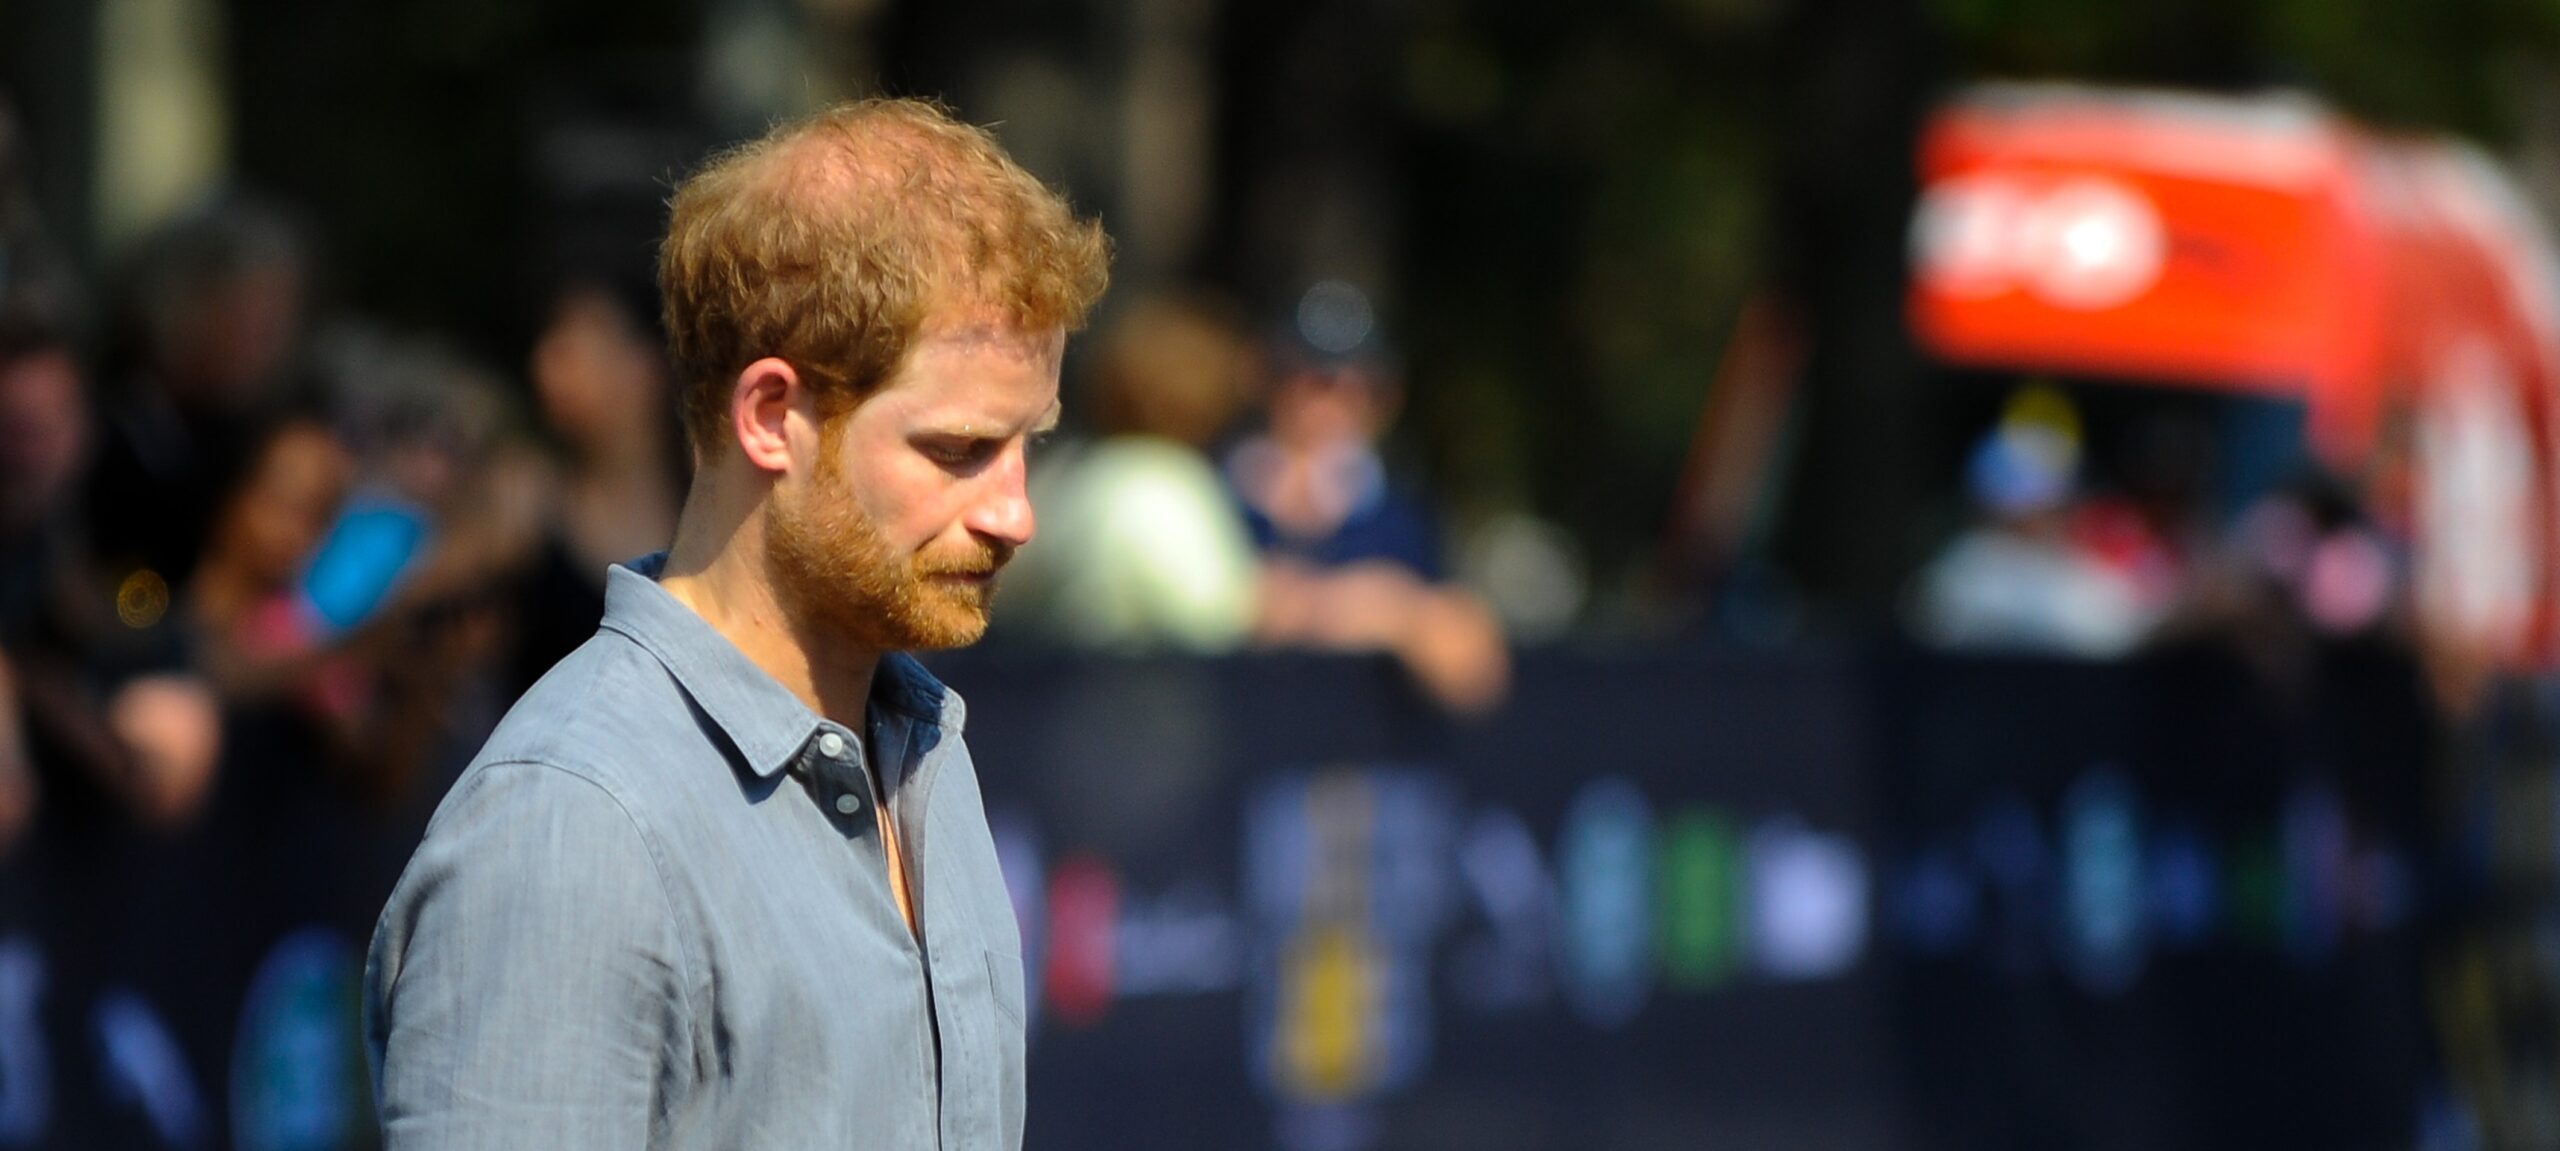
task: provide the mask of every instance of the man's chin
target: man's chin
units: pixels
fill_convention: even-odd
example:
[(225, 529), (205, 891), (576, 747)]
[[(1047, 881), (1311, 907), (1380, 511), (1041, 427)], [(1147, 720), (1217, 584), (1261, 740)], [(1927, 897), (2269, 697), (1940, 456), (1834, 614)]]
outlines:
[(987, 584), (960, 592), (933, 594), (918, 614), (910, 650), (943, 650), (968, 646), (980, 641), (989, 627), (992, 584)]
[(928, 627), (919, 629), (912, 643), (905, 646), (907, 651), (931, 651), (955, 649), (972, 645), (982, 638), (988, 626), (984, 615), (965, 620), (938, 620)]

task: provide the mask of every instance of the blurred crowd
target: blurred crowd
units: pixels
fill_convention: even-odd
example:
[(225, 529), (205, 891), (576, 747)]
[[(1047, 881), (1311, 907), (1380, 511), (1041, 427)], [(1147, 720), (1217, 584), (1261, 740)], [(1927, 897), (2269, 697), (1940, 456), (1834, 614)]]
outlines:
[(2297, 412), (2278, 405), (2089, 386), (2073, 391), (2045, 379), (2014, 386), (1964, 459), (1957, 488), (1963, 523), (1914, 577), (1905, 603), (1908, 628), (1921, 641), (1945, 648), (2110, 659), (2168, 643), (2205, 642), (2235, 647), (2274, 682), (2298, 680), (2309, 651), (2321, 643), (2411, 642), (2417, 581), (2412, 565), (2405, 462), (2385, 452), (2375, 474), (2356, 483), (2325, 470), (2302, 451)]
[(0, 640), (10, 707), (0, 753), (11, 829), (42, 808), (67, 819), (182, 825), (201, 813), (226, 774), (285, 773), (383, 805), (415, 797), (431, 768), (453, 765), (513, 693), (584, 636), (600, 611), (603, 564), (658, 547), (672, 528), (680, 480), (663, 409), (666, 386), (645, 312), (602, 279), (561, 282), (526, 361), (541, 414), (537, 439), (503, 379), (436, 341), (340, 319), (314, 323), (310, 249), (287, 213), (243, 196), (203, 203), (135, 247), (94, 300), (78, 292), (23, 209), (12, 219), (0, 287)]
[[(609, 258), (549, 271), (516, 379), (440, 340), (323, 307), (316, 248), (289, 209), (237, 193), (205, 199), (118, 255), (93, 289), (72, 273), (30, 203), (24, 172), (0, 170), (0, 844), (17, 840), (40, 811), (61, 827), (177, 828), (197, 821), (239, 787), (322, 789), (360, 806), (420, 819), (514, 697), (595, 629), (607, 565), (661, 548), (672, 536), (687, 475), (647, 272), (653, 237), (632, 237)], [(1322, 282), (1267, 326), (1206, 290), (1124, 301), (1080, 347), (1065, 387), (1076, 437), (1036, 452), (1033, 482), (1043, 530), (1008, 575), (993, 641), (1121, 653), (1221, 653), (1259, 645), (1387, 654), (1408, 669), (1419, 693), (1454, 714), (1482, 713), (1504, 695), (1510, 659), (1497, 615), (1448, 576), (1432, 504), (1387, 462), (1381, 446), (1401, 400), (1400, 368), (1367, 297), (1350, 283)]]
[[(594, 630), (607, 566), (670, 540), (689, 472), (657, 328), (648, 234), (566, 246), (530, 277), (523, 345), (484, 363), (447, 339), (372, 322), (327, 304), (319, 249), (288, 208), (235, 192), (198, 202), (110, 259), (93, 285), (68, 270), (0, 139), (0, 842), (17, 837), (37, 813), (169, 828), (200, 817), (228, 779), (287, 779), (417, 817), (518, 693)], [(1200, 286), (1123, 293), (1072, 349), (1065, 385), (1068, 431), (1033, 454), (1039, 536), (1007, 573), (990, 642), (1126, 655), (1280, 648), (1384, 654), (1405, 669), (1418, 695), (1453, 716), (1481, 715), (1506, 696), (1513, 642), (1535, 630), (1474, 547), (1452, 548), (1437, 503), (1389, 449), (1408, 379), (1379, 309), (1357, 284), (1328, 279), (1259, 311)], [(2319, 641), (2408, 635), (2414, 594), (2403, 477), (2323, 477), (2301, 453), (2300, 413), (2028, 379), (2005, 384), (1950, 484), (1952, 514), (1903, 598), (1908, 631), (1937, 647), (2108, 658), (2196, 636), (2233, 640), (2279, 675)]]
[[(1212, 654), (1251, 645), (1391, 653), (1435, 701), (1459, 713), (1479, 713), (1501, 699), (1510, 670), (1501, 624), (1490, 605), (1449, 578), (1435, 515), (1423, 496), (1393, 479), (1379, 447), (1401, 403), (1401, 379), (1366, 296), (1348, 282), (1313, 285), (1269, 336), (1255, 341), (1230, 306), (1206, 295), (1139, 299), (1119, 310), (1094, 342), (1074, 403), (1087, 409), (1093, 436), (1055, 448), (1034, 465), (1033, 500), (1042, 517), (1041, 538), (1023, 553), (999, 603), (998, 633), (1105, 651), (1185, 650)], [(1258, 419), (1239, 420), (1249, 400), (1258, 400)]]

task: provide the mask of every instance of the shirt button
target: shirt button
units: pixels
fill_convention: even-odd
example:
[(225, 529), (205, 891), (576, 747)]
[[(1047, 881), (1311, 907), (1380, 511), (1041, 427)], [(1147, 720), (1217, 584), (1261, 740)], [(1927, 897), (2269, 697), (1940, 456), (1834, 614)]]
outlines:
[(818, 742), (818, 748), (821, 754), (829, 758), (840, 758), (845, 750), (845, 743), (841, 736), (831, 731), (821, 733)]
[(848, 792), (839, 795), (834, 802), (835, 809), (841, 814), (849, 816), (858, 812), (861, 806), (861, 800), (855, 795)]

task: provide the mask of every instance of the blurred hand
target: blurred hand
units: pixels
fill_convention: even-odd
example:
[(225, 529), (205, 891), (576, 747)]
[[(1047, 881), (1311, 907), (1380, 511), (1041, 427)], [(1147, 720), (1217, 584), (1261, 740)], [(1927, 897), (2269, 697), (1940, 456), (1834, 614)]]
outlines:
[(1487, 604), (1468, 592), (1433, 588), (1414, 606), (1414, 620), (1398, 653), (1423, 687), (1446, 708), (1463, 715), (1480, 715), (1494, 708), (1508, 692), (1510, 668), (1509, 653), (1498, 619)]
[(108, 703), (107, 725), (130, 754), (132, 767), (128, 793), (145, 823), (165, 827), (183, 824), (199, 812), (210, 792), (221, 747), (220, 709), (211, 687), (198, 677), (185, 675), (155, 675), (138, 678), (120, 688)]
[(1319, 601), (1309, 625), (1310, 641), (1321, 646), (1349, 650), (1402, 648), (1419, 622), (1417, 614), (1432, 596), (1431, 588), (1401, 566), (1380, 562), (1353, 564), (1316, 577), (1320, 582)]
[(1317, 600), (1320, 582), (1315, 573), (1301, 564), (1285, 561), (1265, 561), (1259, 569), (1257, 583), (1257, 603), (1254, 639), (1265, 646), (1291, 646), (1305, 643), (1319, 606)]
[(1429, 585), (1403, 567), (1379, 561), (1320, 572), (1288, 561), (1265, 564), (1258, 638), (1266, 644), (1344, 651), (1383, 651), (1395, 655), (1436, 702), (1460, 714), (1480, 714), (1497, 704), (1509, 689), (1509, 655), (1497, 618), (1481, 600), (1466, 591)]

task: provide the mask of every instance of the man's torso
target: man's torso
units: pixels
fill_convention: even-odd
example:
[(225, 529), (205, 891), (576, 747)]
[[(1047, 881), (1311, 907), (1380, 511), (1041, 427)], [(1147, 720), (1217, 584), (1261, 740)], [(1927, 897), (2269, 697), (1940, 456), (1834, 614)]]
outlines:
[[(528, 692), (448, 798), (384, 915), (368, 980), (368, 1022), (391, 1147), (526, 1146), (524, 1122), (550, 1137), (641, 1135), (650, 1147), (1018, 1148), (1022, 1101), (1023, 996), (1019, 944), (953, 700), (902, 656), (884, 665), (866, 736), (782, 704), (789, 697), (729, 649), (705, 655), (671, 597), (620, 570), (605, 629)], [(886, 779), (921, 930), (911, 934), (896, 904), (862, 756), (875, 747), (893, 758)]]

